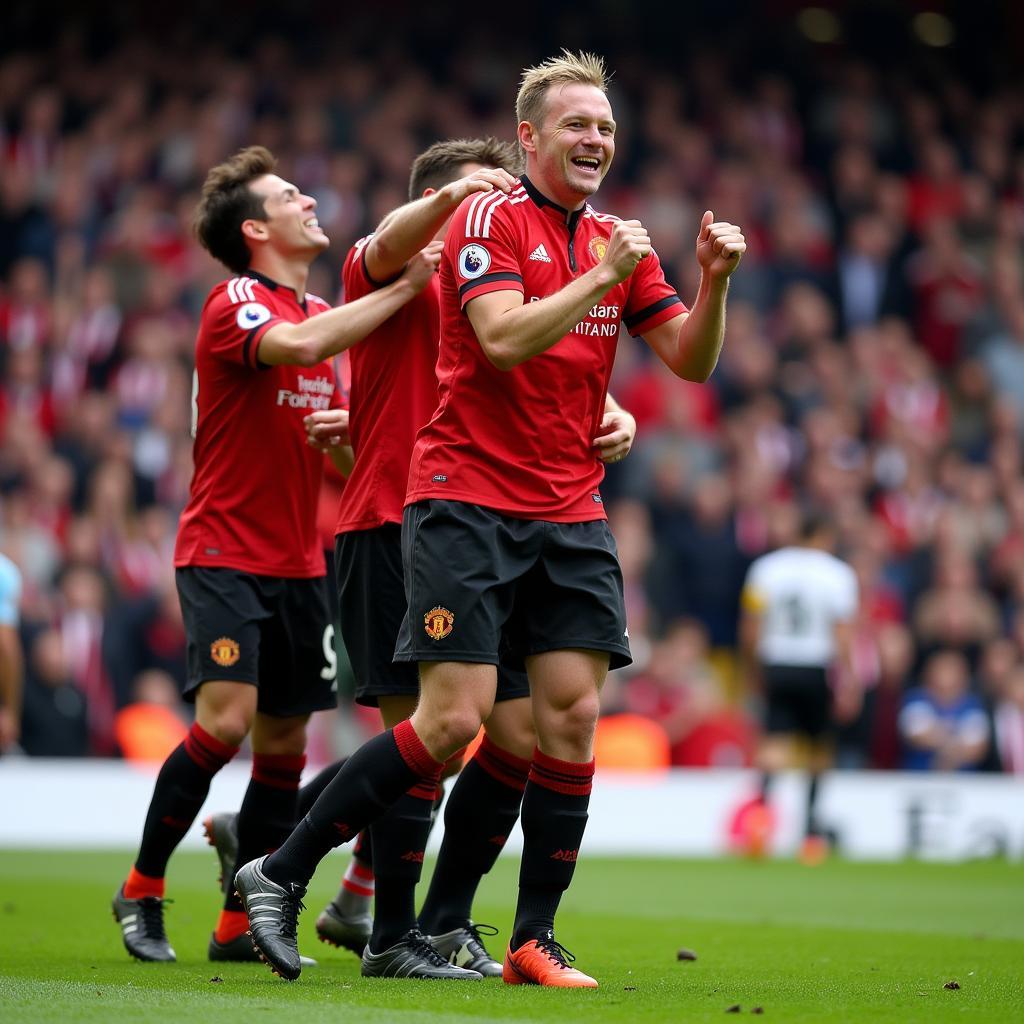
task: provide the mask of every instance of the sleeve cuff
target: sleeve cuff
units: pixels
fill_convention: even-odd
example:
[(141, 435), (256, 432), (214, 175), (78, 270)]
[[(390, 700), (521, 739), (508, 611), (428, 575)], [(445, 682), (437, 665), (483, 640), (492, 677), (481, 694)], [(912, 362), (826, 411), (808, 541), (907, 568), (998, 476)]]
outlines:
[(624, 321), (627, 329), (632, 336), (639, 337), (647, 330), (654, 328), (680, 314), (688, 311), (678, 295), (670, 295), (640, 310), (636, 313), (626, 317)]
[(486, 275), (462, 285), (459, 290), (460, 303), (462, 308), (473, 298), (492, 292), (501, 291), (515, 291), (520, 293), (524, 292), (523, 284), (521, 275), (510, 272), (500, 272)]

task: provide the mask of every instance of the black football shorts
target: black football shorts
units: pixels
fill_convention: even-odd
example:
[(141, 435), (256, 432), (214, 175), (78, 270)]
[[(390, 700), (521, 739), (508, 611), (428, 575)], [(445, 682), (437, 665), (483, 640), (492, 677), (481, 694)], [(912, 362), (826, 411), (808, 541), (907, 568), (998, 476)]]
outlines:
[(612, 670), (631, 663), (625, 616), (622, 578), (614, 540), (605, 520), (571, 523), (521, 519), (468, 503), (431, 499), (406, 507), (402, 537), (408, 610), (401, 627), (395, 658), (402, 661), (454, 661), (496, 664), (505, 659), (518, 668), (525, 657), (557, 650), (574, 649), (608, 652)]
[[(342, 634), (356, 680), (356, 702), (368, 706), (378, 706), (380, 697), (419, 695), (418, 670), (415, 663), (394, 660), (396, 641), (405, 614), (406, 600), (403, 578), (401, 528), (398, 524), (386, 524), (373, 529), (340, 533), (336, 538), (335, 560)], [(529, 696), (529, 687), (524, 670), (500, 664), (496, 700), (502, 701)]]
[(765, 732), (769, 734), (792, 734), (816, 740), (826, 737), (831, 731), (831, 692), (826, 671), (823, 667), (779, 665), (766, 665), (763, 670), (765, 689)]
[(187, 681), (184, 698), (192, 702), (199, 687), (207, 681), (232, 681), (253, 684), (259, 688), (258, 711), (277, 717), (299, 716), (336, 706), (336, 662), (333, 645), (333, 624), (329, 613), (324, 577), (301, 579), (260, 576), (231, 568), (190, 566), (176, 569), (176, 582), (187, 637)]

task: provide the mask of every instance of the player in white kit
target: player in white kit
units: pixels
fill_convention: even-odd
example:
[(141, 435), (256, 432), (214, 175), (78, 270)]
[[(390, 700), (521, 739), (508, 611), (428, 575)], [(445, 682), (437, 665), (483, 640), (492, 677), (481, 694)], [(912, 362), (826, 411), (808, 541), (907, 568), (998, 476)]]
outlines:
[(741, 645), (752, 675), (760, 678), (765, 708), (764, 734), (758, 756), (762, 775), (761, 800), (766, 802), (773, 772), (805, 765), (810, 776), (802, 858), (817, 863), (828, 852), (829, 842), (816, 816), (819, 775), (831, 765), (831, 673), (850, 671), (850, 634), (859, 599), (857, 579), (852, 568), (832, 553), (835, 538), (831, 525), (821, 519), (809, 518), (804, 522), (798, 543), (760, 557), (750, 566), (742, 594)]

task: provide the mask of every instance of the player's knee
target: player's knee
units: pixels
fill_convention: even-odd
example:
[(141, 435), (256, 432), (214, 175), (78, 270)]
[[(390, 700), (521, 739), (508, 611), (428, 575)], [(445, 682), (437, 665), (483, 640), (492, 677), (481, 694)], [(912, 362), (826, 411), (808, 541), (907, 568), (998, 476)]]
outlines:
[(593, 737), (600, 711), (600, 700), (597, 692), (582, 695), (554, 712), (553, 724), (557, 732), (566, 738), (581, 739), (589, 739)]
[(217, 710), (209, 716), (206, 728), (219, 741), (230, 746), (240, 746), (248, 734), (252, 724), (251, 718), (244, 709), (233, 707), (225, 707)]
[(433, 724), (437, 744), (444, 752), (447, 758), (474, 740), (481, 726), (481, 715), (473, 708), (449, 709), (438, 717)]

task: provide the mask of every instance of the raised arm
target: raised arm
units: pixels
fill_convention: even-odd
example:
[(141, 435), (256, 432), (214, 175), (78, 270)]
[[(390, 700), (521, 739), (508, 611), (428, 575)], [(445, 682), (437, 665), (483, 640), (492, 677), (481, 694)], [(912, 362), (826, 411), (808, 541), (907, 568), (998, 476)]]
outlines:
[(525, 303), (521, 292), (513, 291), (495, 291), (470, 299), (466, 311), (485, 355), (499, 369), (508, 370), (549, 349), (565, 336), (612, 287), (629, 276), (641, 259), (651, 252), (651, 242), (646, 231), (638, 221), (625, 221), (615, 224), (604, 260), (559, 291), (535, 302)]
[(415, 254), (398, 280), (366, 296), (298, 323), (279, 322), (270, 327), (260, 338), (257, 351), (257, 360), (266, 365), (288, 365), (313, 366), (357, 343), (396, 312), (428, 283), (439, 265), (442, 243), (432, 242)]
[(715, 222), (712, 211), (705, 211), (696, 245), (697, 259), (702, 271), (696, 299), (689, 311), (662, 324), (645, 333), (645, 340), (669, 368), (680, 378), (701, 383), (708, 379), (716, 366), (724, 338), (726, 298), (729, 278), (738, 266), (746, 247), (744, 236), (737, 226), (727, 222)]
[(367, 273), (374, 282), (383, 283), (391, 280), (415, 254), (429, 244), (462, 201), (472, 193), (498, 190), (509, 193), (516, 179), (502, 169), (483, 168), (403, 206), (388, 215), (367, 244), (363, 254)]

